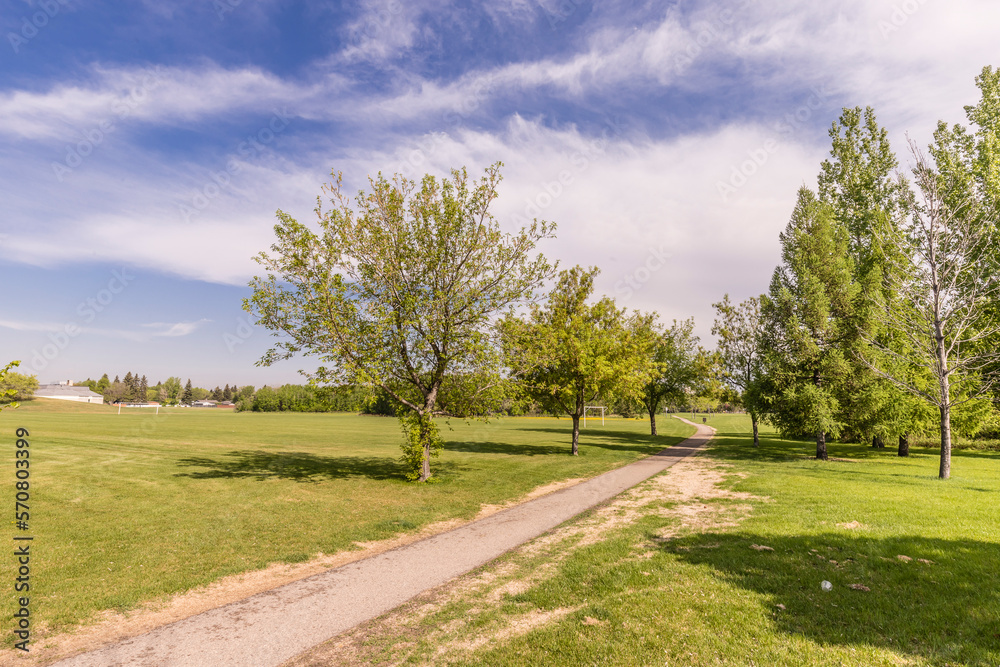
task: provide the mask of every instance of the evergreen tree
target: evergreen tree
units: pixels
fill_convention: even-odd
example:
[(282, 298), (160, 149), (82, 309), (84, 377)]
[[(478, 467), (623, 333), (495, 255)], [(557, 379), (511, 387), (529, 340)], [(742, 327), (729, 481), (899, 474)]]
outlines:
[(138, 390), (139, 400), (143, 402), (148, 401), (148, 389), (149, 389), (147, 376), (143, 375), (139, 382)]
[(184, 388), (182, 396), (181, 402), (185, 404), (190, 404), (193, 398), (193, 388), (192, 383), (190, 379), (188, 379)]
[(229, 384), (226, 384), (223, 390), (222, 397), (222, 401), (228, 401), (232, 400), (233, 393), (231, 388)]
[(768, 295), (761, 296), (761, 310), (766, 322), (764, 333), (765, 366), (771, 387), (769, 419), (785, 434), (816, 436), (816, 459), (827, 459), (826, 435), (838, 435), (843, 423), (838, 396), (843, 380), (851, 372), (844, 346), (850, 332), (849, 323), (857, 288), (853, 281), (853, 262), (848, 254), (848, 230), (835, 219), (831, 205), (820, 202), (812, 191), (804, 187), (799, 190), (798, 201), (786, 229), (780, 236), (782, 247), (782, 264), (775, 269)]
[(890, 145), (887, 131), (878, 125), (873, 108), (845, 108), (830, 132), (832, 143), (830, 158), (823, 161), (818, 181), (820, 200), (830, 204), (836, 218), (848, 231), (848, 249), (853, 261), (853, 279), (858, 288), (852, 314), (845, 331), (850, 374), (845, 376), (841, 407), (847, 432), (852, 436), (871, 440), (873, 446), (883, 446), (887, 437), (899, 437), (899, 455), (908, 455), (908, 433), (923, 428), (918, 403), (911, 395), (873, 372), (869, 366), (876, 356), (880, 365), (893, 364), (894, 358), (878, 351), (884, 347), (898, 352), (905, 344), (898, 331), (881, 325), (880, 312), (902, 309), (892, 273), (898, 265), (894, 241), (899, 235), (897, 220), (906, 211), (909, 197), (905, 180), (895, 175), (898, 163)]
[(219, 401), (223, 401), (223, 392), (221, 388), (217, 386), (217, 387), (213, 389), (211, 394), (212, 400)]

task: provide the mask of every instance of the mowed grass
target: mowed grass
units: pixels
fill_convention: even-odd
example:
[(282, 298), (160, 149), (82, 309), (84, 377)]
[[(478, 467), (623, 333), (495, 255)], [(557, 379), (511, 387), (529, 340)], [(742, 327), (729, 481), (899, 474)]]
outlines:
[[(31, 454), (31, 608), (34, 628), (47, 627), (47, 633), (64, 631), (106, 609), (126, 611), (144, 602), (197, 587), (227, 575), (263, 568), (273, 562), (296, 562), (352, 548), (355, 542), (383, 539), (441, 520), (474, 517), (483, 503), (496, 504), (515, 499), (541, 484), (600, 473), (653, 453), (684, 438), (694, 430), (673, 420), (663, 420), (660, 437), (650, 438), (645, 420), (609, 420), (605, 427), (592, 425), (583, 432), (579, 457), (569, 456), (570, 420), (519, 418), (482, 423), (452, 420), (452, 429), (441, 425), (447, 448), (432, 464), (435, 484), (406, 483), (399, 462), (401, 435), (396, 419), (340, 414), (261, 414), (192, 409), (130, 410), (38, 399), (0, 414), (0, 423), (13, 453), (16, 427), (30, 430)], [(8, 458), (8, 502), (13, 503), (13, 455)], [(4, 578), (13, 581), (13, 558), (2, 559)], [(11, 619), (13, 596), (5, 596), (0, 614)]]
[[(1000, 665), (1000, 453), (955, 452), (951, 480), (937, 480), (937, 451), (917, 447), (907, 459), (858, 445), (830, 443), (831, 462), (813, 461), (814, 443), (783, 440), (765, 431), (760, 449), (753, 449), (746, 416), (708, 417), (719, 433), (706, 456), (726, 472), (725, 488), (755, 496), (693, 500), (689, 513), (721, 519), (713, 526), (683, 530), (669, 540), (659, 537), (678, 523), (677, 507), (669, 502), (650, 505), (641, 518), (608, 533), (602, 541), (575, 549), (572, 543), (558, 544), (549, 555), (529, 549), (509, 555), (485, 580), (502, 594), (479, 588), (474, 595), (457, 595), (404, 632), (374, 628), (359, 634), (361, 651), (372, 664), (535, 665)], [(546, 559), (569, 552), (550, 576), (538, 578)], [(493, 595), (498, 603), (484, 607), (480, 601)], [(830, 593), (820, 589), (824, 579), (834, 584)], [(742, 515), (736, 526), (720, 523)]]

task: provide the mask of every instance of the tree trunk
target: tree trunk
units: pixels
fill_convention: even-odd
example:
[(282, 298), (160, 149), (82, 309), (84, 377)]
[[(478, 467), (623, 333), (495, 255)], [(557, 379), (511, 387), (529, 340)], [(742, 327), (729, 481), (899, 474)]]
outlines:
[(578, 455), (578, 451), (580, 415), (576, 414), (572, 415), (573, 421), (572, 444), (572, 455), (574, 456)]
[(908, 434), (900, 434), (898, 441), (898, 457), (908, 457), (909, 451)]
[(654, 410), (650, 409), (649, 411), (651, 434), (653, 436), (657, 436), (656, 413)]
[(817, 433), (816, 446), (816, 459), (821, 460), (828, 460), (828, 457), (826, 443), (826, 435), (825, 431), (821, 430)]
[(424, 416), (420, 414), (419, 429), (419, 437), (423, 447), (423, 457), (420, 477), (418, 481), (423, 482), (428, 480), (431, 476), (430, 467), (431, 443), (430, 430), (424, 420)]
[[(941, 446), (939, 476), (940, 479), (950, 479), (951, 441), (950, 406), (946, 404), (940, 407), (941, 419)], [(947, 378), (945, 378), (943, 383), (947, 384)]]
[(758, 422), (756, 413), (751, 412), (750, 414), (752, 422), (753, 439), (753, 443), (754, 447), (759, 447), (759, 441)]

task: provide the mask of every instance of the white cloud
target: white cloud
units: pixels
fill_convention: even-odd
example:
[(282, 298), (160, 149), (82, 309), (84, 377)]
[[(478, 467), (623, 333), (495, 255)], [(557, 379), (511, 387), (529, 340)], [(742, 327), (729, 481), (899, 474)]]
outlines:
[(208, 319), (202, 319), (197, 321), (191, 322), (163, 323), (161, 322), (142, 324), (143, 328), (150, 329), (149, 335), (152, 337), (180, 337), (190, 335), (199, 329), (202, 325), (211, 321)]

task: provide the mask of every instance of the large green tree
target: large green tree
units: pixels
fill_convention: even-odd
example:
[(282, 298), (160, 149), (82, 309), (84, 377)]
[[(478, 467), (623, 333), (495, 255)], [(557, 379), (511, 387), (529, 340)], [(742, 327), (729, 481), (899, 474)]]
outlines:
[(590, 304), (597, 267), (586, 269), (578, 266), (560, 273), (557, 284), (548, 296), (544, 307), (534, 303), (526, 320), (509, 315), (501, 325), (510, 366), (524, 391), (547, 410), (569, 415), (572, 420), (571, 454), (578, 455), (580, 420), (587, 405), (601, 397), (616, 396), (636, 400), (658, 369), (652, 354), (655, 340), (650, 327), (638, 326), (644, 316), (618, 309), (613, 299), (606, 296)]
[(768, 294), (761, 297), (761, 311), (766, 321), (764, 341), (766, 372), (772, 387), (767, 417), (785, 434), (816, 436), (816, 458), (827, 460), (826, 435), (838, 434), (843, 425), (838, 394), (842, 381), (851, 369), (845, 357), (844, 342), (849, 333), (848, 323), (857, 288), (852, 279), (853, 267), (848, 251), (848, 230), (835, 219), (831, 205), (819, 201), (813, 192), (804, 187), (799, 190), (797, 203), (786, 229), (780, 236), (782, 247), (782, 263), (774, 272)]
[(450, 376), (476, 374), (484, 382), (471, 393), (455, 397), (468, 403), (480, 399), (505, 379), (493, 319), (516, 304), (534, 300), (536, 289), (552, 275), (552, 267), (543, 256), (533, 254), (538, 240), (553, 236), (554, 225), (536, 221), (513, 234), (503, 232), (490, 210), (501, 179), (499, 162), (488, 168), (482, 180), (471, 182), (464, 169), (453, 171), (450, 179), (440, 180), (428, 174), (419, 184), (400, 176), (369, 178), (370, 192), (360, 192), (353, 203), (344, 192), (340, 173), (325, 190), (332, 206), (327, 209), (318, 201), (316, 227), (306, 226), (280, 210), (271, 252), (256, 257), (267, 274), (250, 282), (254, 294), (243, 305), (259, 323), (283, 338), (257, 363), (265, 365), (300, 354), (316, 356), (322, 364), (308, 376), (316, 383), (356, 384), (380, 388), (399, 404), (405, 432), (404, 459), (421, 482), (431, 477), (430, 458), (442, 445), (432, 417), (448, 413), (442, 390)]
[(908, 455), (908, 433), (922, 428), (921, 411), (911, 395), (876, 374), (869, 368), (868, 361), (880, 355), (883, 367), (892, 364), (892, 359), (878, 352), (883, 347), (899, 351), (904, 343), (897, 330), (882, 325), (883, 313), (904, 308), (895, 289), (896, 246), (891, 240), (899, 238), (898, 219), (907, 209), (910, 197), (906, 181), (897, 172), (898, 162), (889, 142), (887, 131), (878, 124), (874, 109), (845, 108), (829, 132), (832, 142), (830, 155), (822, 164), (818, 180), (820, 200), (830, 205), (836, 218), (848, 231), (848, 250), (853, 261), (853, 279), (858, 287), (851, 317), (846, 323), (844, 343), (851, 372), (843, 377), (844, 389), (841, 393), (841, 407), (846, 429), (851, 436), (870, 439), (873, 446), (881, 446), (890, 437), (898, 437), (900, 455)]
[(711, 334), (718, 337), (718, 349), (723, 371), (723, 379), (738, 393), (740, 402), (751, 417), (754, 447), (759, 447), (759, 422), (764, 406), (762, 396), (762, 369), (763, 321), (760, 311), (759, 299), (752, 297), (736, 305), (732, 304), (727, 293), (722, 300), (714, 305), (717, 315)]

